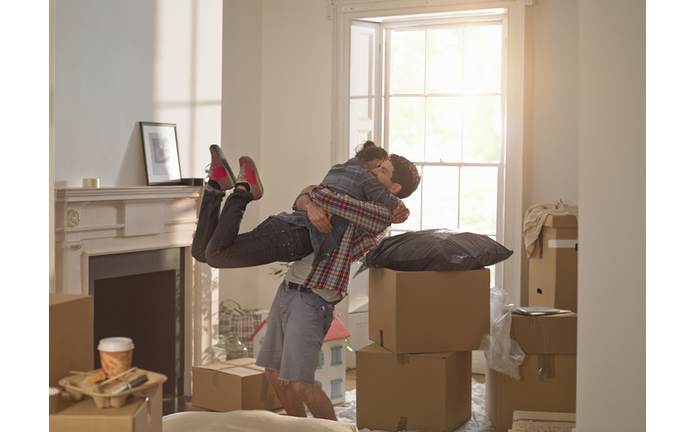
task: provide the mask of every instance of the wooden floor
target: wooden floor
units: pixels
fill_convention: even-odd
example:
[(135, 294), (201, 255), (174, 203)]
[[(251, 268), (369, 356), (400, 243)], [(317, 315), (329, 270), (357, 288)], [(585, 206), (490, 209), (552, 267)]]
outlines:
[[(357, 369), (350, 369), (346, 371), (346, 378), (345, 391), (350, 391), (356, 388)], [(485, 380), (485, 375), (481, 374), (473, 374), (472, 377), (480, 383), (484, 384)]]

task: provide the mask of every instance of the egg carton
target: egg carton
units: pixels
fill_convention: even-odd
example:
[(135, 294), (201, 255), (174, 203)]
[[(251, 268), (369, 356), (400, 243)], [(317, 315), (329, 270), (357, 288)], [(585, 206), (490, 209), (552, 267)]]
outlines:
[[(129, 396), (134, 395), (145, 397), (152, 397), (157, 392), (158, 386), (164, 383), (167, 379), (165, 375), (136, 368), (136, 369), (117, 380), (112, 381), (102, 385), (95, 383), (90, 383), (89, 380), (101, 370), (99, 369), (91, 372), (81, 373), (69, 376), (59, 380), (59, 385), (62, 386), (74, 401), (79, 401), (85, 396), (93, 398), (97, 408), (118, 408), (123, 406)], [(123, 391), (114, 395), (112, 392), (142, 375), (147, 375), (147, 381), (137, 387)]]

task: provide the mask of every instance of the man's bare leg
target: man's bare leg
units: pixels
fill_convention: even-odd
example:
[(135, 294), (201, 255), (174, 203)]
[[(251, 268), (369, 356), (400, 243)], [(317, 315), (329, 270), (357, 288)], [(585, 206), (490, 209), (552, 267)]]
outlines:
[(265, 369), (265, 374), (275, 390), (276, 393), (288, 415), (298, 417), (307, 417), (302, 399), (297, 395), (291, 385), (283, 383), (279, 380), (277, 372), (271, 369)]
[(319, 418), (331, 420), (337, 420), (333, 406), (329, 398), (318, 385), (311, 386), (299, 381), (292, 381), (291, 383), (294, 392), (307, 406), (314, 418)]

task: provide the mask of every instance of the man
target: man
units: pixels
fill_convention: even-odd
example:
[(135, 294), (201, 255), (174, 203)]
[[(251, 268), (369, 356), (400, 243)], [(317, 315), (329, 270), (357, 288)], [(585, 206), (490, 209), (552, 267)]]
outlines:
[[(239, 234), (239, 226), (248, 203), (263, 196), (263, 188), (256, 166), (250, 157), (239, 158), (240, 168), (238, 179), (234, 176), (220, 148), (214, 145), (210, 147), (212, 158), (209, 181), (204, 191), (197, 229), (193, 240), (192, 253), (197, 260), (218, 268), (235, 268), (259, 265), (279, 261), (296, 261), (277, 292), (268, 321), (268, 330), (257, 361), (258, 365), (266, 368), (266, 373), (287, 411), (290, 415), (304, 416), (303, 403), (307, 404), (314, 417), (336, 419), (332, 405), (320, 388), (315, 385), (314, 375), (324, 337), (331, 325), (335, 305), (346, 296), (350, 265), (383, 238), (391, 222), (402, 223), (409, 217), (409, 210), (400, 202), (393, 210), (380, 203), (360, 201), (347, 195), (335, 192), (325, 185), (307, 188), (296, 201), (294, 213), (271, 216), (249, 233)], [(419, 175), (414, 164), (396, 155), (391, 155), (389, 160), (365, 175), (373, 175), (385, 190), (402, 198), (409, 196), (419, 185)], [(331, 232), (331, 215), (339, 216), (349, 222), (331, 250), (330, 256), (314, 265), (308, 224), (312, 223), (323, 233)], [(234, 189), (228, 197), (220, 216), (220, 208), (226, 190)]]
[[(312, 267), (313, 255), (307, 256), (293, 264), (279, 288), (273, 303), (268, 321), (268, 329), (256, 363), (266, 369), (266, 374), (288, 414), (295, 416), (305, 416), (304, 402), (315, 418), (336, 419), (331, 401), (315, 382), (314, 377), (323, 340), (333, 320), (334, 306), (346, 296), (350, 264), (364, 254), (384, 237), (391, 222), (404, 222), (410, 214), (406, 207), (399, 207), (391, 214), (389, 209), (378, 203), (358, 201), (346, 195), (332, 192), (329, 188), (309, 186), (303, 190), (295, 204), (297, 211), (307, 211), (309, 220), (322, 232), (329, 232), (332, 228), (330, 219), (333, 214), (347, 219), (350, 223), (331, 256)], [(404, 188), (408, 197), (419, 185), (419, 176), (414, 165), (397, 155), (391, 155), (391, 159), (372, 172), (384, 187), (391, 192), (398, 193)]]

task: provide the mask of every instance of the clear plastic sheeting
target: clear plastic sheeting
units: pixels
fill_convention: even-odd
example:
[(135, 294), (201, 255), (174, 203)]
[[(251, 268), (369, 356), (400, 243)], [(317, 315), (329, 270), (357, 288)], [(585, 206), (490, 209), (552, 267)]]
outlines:
[(518, 343), (510, 338), (510, 334), (512, 315), (514, 304), (508, 304), (508, 295), (503, 289), (496, 287), (492, 287), (490, 293), (490, 333), (483, 336), (480, 350), (484, 352), (487, 361), (490, 368), (496, 371), (510, 376), (517, 380), (520, 380), (519, 369), (519, 365), (524, 361), (525, 355)]

